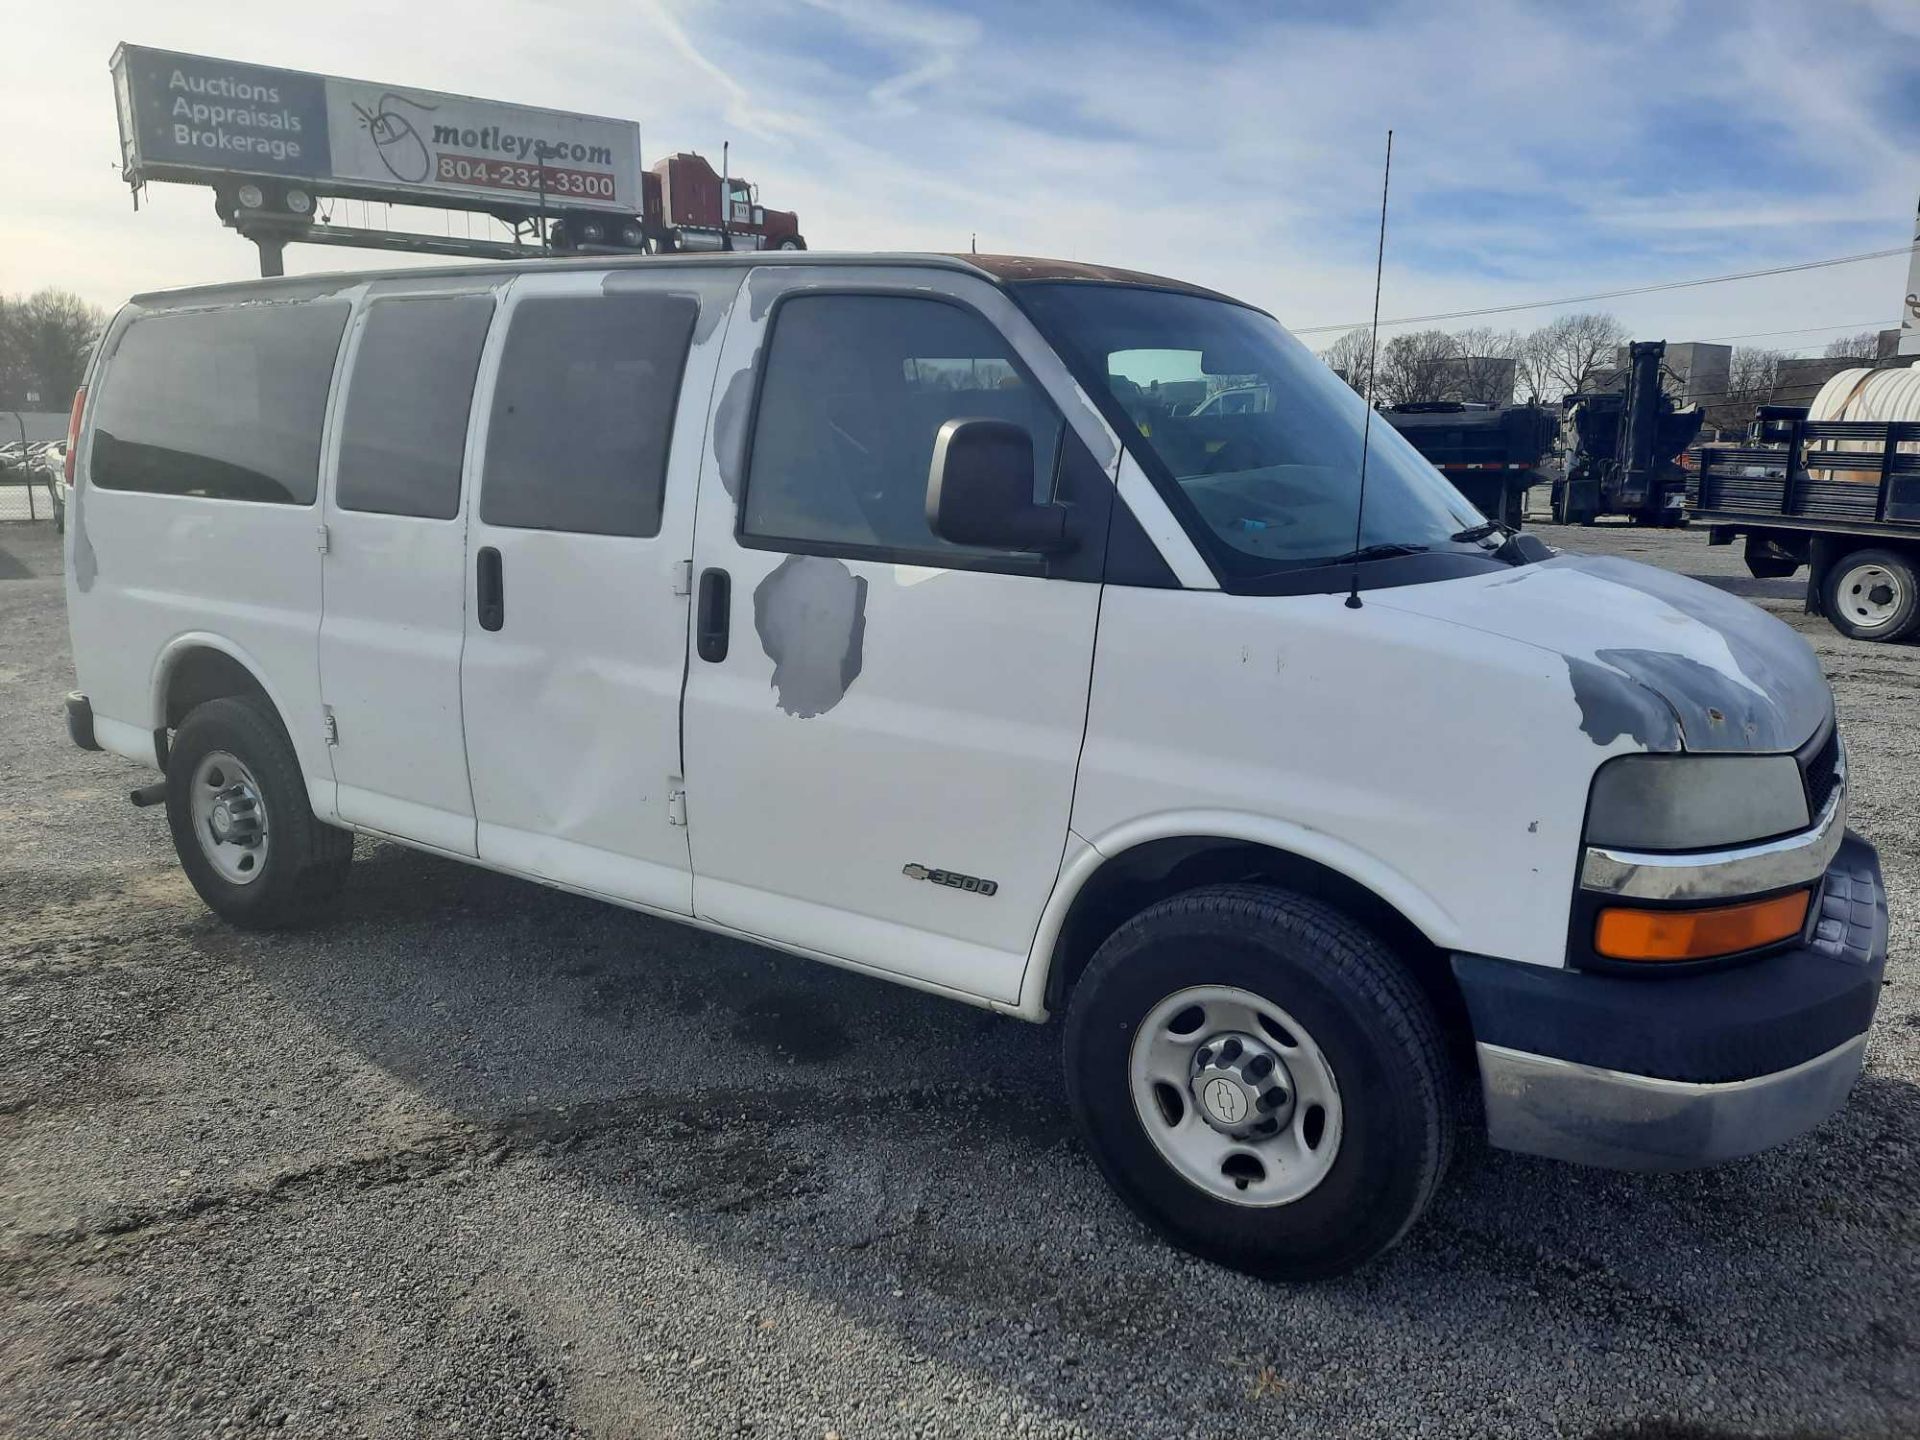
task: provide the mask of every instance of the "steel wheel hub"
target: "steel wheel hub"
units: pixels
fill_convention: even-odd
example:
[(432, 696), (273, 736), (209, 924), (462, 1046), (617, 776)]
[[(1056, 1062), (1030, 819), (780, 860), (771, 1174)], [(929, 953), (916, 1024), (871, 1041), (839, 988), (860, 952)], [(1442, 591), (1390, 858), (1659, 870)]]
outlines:
[(1277, 1051), (1257, 1037), (1237, 1032), (1209, 1037), (1195, 1052), (1189, 1089), (1204, 1121), (1222, 1135), (1241, 1139), (1274, 1134), (1291, 1118), (1293, 1099), (1291, 1077)]
[(1867, 564), (1856, 567), (1843, 576), (1837, 590), (1839, 600), (1849, 619), (1857, 626), (1864, 629), (1878, 628), (1894, 620), (1902, 604), (1901, 585), (1898, 577), (1881, 565)]
[(213, 751), (204, 756), (195, 769), (190, 787), (190, 805), (194, 832), (204, 856), (223, 879), (235, 884), (249, 884), (264, 871), (269, 846), (268, 817), (258, 782), (247, 767), (227, 751)]
[(1216, 1198), (1239, 1206), (1275, 1206), (1302, 1198), (1326, 1178), (1340, 1149), (1343, 1109), (1332, 1067), (1310, 1034), (1291, 1014), (1254, 992), (1233, 986), (1190, 986), (1168, 996), (1151, 1009), (1136, 1032), (1129, 1053), (1129, 1083), (1136, 1117), (1159, 1156), (1187, 1181)]

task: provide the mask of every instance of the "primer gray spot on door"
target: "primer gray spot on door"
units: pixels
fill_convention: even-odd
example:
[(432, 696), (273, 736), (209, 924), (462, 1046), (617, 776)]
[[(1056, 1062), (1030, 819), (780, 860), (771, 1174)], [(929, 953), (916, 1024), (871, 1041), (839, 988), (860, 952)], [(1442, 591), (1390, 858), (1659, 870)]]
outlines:
[(1679, 724), (1673, 711), (1659, 694), (1607, 665), (1567, 655), (1566, 659), (1575, 699), (1581, 714), (1580, 728), (1596, 745), (1607, 746), (1624, 734), (1649, 751), (1676, 751), (1681, 748)]
[(749, 306), (749, 319), (757, 321), (764, 317), (774, 300), (788, 285), (787, 277), (764, 269), (751, 271), (747, 283)]
[(759, 353), (757, 346), (746, 364), (732, 375), (715, 411), (713, 437), (715, 459), (724, 489), (737, 507), (740, 502), (745, 463), (747, 413), (750, 407)]
[(75, 587), (83, 594), (91, 590), (98, 574), (97, 559), (85, 526), (84, 498), (91, 485), (75, 487), (69, 491), (67, 523), (73, 533), (72, 549)]
[(754, 591), (755, 627), (764, 652), (775, 663), (771, 681), (780, 709), (798, 718), (813, 718), (835, 707), (861, 672), (868, 581), (853, 574), (843, 562), (824, 556), (790, 555), (766, 577)]

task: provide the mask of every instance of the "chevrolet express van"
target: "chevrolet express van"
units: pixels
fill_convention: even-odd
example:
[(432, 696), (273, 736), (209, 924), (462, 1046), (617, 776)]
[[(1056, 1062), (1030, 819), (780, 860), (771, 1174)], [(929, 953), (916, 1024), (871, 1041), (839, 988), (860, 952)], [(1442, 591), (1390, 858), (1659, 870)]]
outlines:
[(1389, 425), (1372, 424), (1361, 505), (1364, 404), (1267, 313), (1187, 284), (1094, 266), (990, 257), (761, 255), (556, 262), (265, 281), (137, 297), (112, 322), (79, 402), (67, 574), (78, 691), (68, 701), (72, 737), (165, 772), (134, 798), (165, 805), (182, 866), (210, 908), (242, 927), (305, 921), (341, 892), (356, 833), (380, 837), (1037, 1021), (1064, 1014), (1065, 1089), (1098, 1167), (1147, 1222), (1195, 1253), (1276, 1278), (1342, 1273), (1403, 1236), (1441, 1182), (1457, 1121), (1455, 1073), (1473, 1068), (1493, 1145), (1595, 1165), (1656, 1169), (1720, 1162), (1799, 1135), (1840, 1107), (1859, 1073), (1884, 967), (1886, 912), (1875, 851), (1847, 830), (1847, 771), (1830, 692), (1808, 646), (1770, 616), (1708, 587), (1623, 561), (1560, 554), (1487, 523)]

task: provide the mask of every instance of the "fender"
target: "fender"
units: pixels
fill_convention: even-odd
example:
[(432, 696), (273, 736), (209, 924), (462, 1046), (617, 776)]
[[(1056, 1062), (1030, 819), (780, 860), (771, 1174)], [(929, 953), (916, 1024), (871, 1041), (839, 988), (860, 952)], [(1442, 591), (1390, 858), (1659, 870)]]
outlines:
[(1459, 948), (1461, 928), (1444, 904), (1377, 857), (1327, 833), (1269, 816), (1235, 811), (1193, 810), (1167, 812), (1134, 818), (1092, 839), (1071, 832), (1060, 875), (1043, 913), (1022, 977), (1018, 1002), (1009, 1012), (1037, 1023), (1048, 1018), (1044, 998), (1055, 946), (1072, 904), (1089, 880), (1109, 861), (1142, 844), (1163, 839), (1210, 838), (1255, 844), (1319, 863), (1355, 882), (1395, 909), (1438, 948)]
[[(166, 724), (166, 694), (176, 666), (189, 651), (207, 648), (224, 654), (245, 669), (266, 695), (294, 747), (308, 791), (310, 805), (317, 819), (331, 821), (337, 818), (336, 786), (329, 766), (326, 775), (311, 774), (300, 752), (296, 729), (290, 722), (291, 709), (276, 685), (266, 678), (268, 672), (244, 646), (214, 632), (188, 631), (171, 637), (159, 652), (153, 664), (149, 693), (149, 724), (156, 733)], [(147, 756), (145, 762), (154, 764), (154, 757)]]

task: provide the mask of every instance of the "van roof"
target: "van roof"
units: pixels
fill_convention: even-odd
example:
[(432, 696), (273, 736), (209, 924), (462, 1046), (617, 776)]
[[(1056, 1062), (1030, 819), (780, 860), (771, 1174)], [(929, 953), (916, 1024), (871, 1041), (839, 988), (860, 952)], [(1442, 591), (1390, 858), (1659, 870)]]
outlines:
[(829, 268), (859, 265), (912, 266), (969, 272), (1003, 285), (1031, 281), (1080, 281), (1141, 286), (1227, 300), (1233, 298), (1191, 283), (1138, 271), (1074, 261), (994, 254), (802, 252), (752, 251), (683, 253), (667, 255), (575, 255), (508, 261), (479, 261), (427, 267), (386, 268), (252, 279), (141, 293), (132, 297), (133, 303), (150, 307), (225, 296), (277, 296), (309, 298), (370, 281), (560, 271), (667, 267), (689, 269), (746, 268), (777, 265)]

